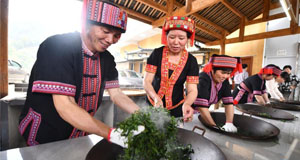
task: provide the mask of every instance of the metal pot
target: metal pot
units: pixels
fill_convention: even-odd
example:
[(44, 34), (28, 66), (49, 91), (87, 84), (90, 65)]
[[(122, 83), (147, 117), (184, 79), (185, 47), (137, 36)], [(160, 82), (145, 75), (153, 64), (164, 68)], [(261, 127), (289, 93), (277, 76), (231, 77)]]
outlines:
[[(235, 114), (233, 124), (237, 127), (238, 131), (239, 132), (235, 133), (226, 132), (219, 127), (215, 127), (210, 125), (199, 115), (198, 118), (205, 126), (215, 131), (231, 136), (244, 139), (251, 139), (260, 140), (273, 138), (277, 136), (280, 132), (280, 131), (277, 127), (272, 124), (269, 123), (262, 120), (261, 120), (247, 116), (239, 115)], [(224, 125), (226, 121), (226, 117), (225, 113), (211, 113), (211, 115), (217, 126)]]
[(294, 120), (295, 118), (295, 116), (289, 113), (282, 110), (277, 109), (269, 107), (262, 106), (257, 104), (238, 104), (237, 107), (237, 109), (245, 113), (247, 113), (251, 115), (254, 115), (266, 118), (281, 120)]
[[(213, 143), (211, 141), (200, 135), (191, 131), (180, 129), (179, 127), (177, 137), (180, 143), (185, 144), (191, 144), (194, 151), (194, 154), (190, 155), (193, 160), (226, 160), (226, 158), (223, 152)], [(104, 139), (103, 139), (94, 146), (88, 153), (86, 157), (86, 160), (113, 160), (118, 159), (118, 156), (123, 153), (123, 148), (115, 144), (111, 143)]]
[(296, 111), (300, 111), (300, 102), (298, 101), (286, 101), (282, 102), (278, 100), (272, 99), (271, 100), (271, 107), (280, 109), (289, 110)]

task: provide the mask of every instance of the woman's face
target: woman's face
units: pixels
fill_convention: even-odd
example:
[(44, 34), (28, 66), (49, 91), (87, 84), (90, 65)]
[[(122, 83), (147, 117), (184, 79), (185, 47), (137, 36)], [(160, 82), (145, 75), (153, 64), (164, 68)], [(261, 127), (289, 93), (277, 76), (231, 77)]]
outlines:
[(277, 82), (280, 84), (285, 82), (284, 78), (283, 78), (280, 76), (279, 75), (276, 79), (276, 83)]
[(120, 39), (121, 33), (121, 32), (107, 27), (95, 25), (91, 25), (89, 29), (88, 30), (87, 35), (89, 42), (88, 48), (93, 52), (102, 52), (106, 50), (110, 45), (114, 44)]
[(187, 36), (187, 32), (186, 31), (178, 30), (170, 30), (167, 36), (167, 42), (169, 49), (171, 52), (177, 54), (175, 53), (180, 53), (184, 48), (185, 50), (185, 46), (188, 40)]
[(215, 83), (221, 83), (225, 81), (226, 79), (230, 77), (231, 71), (216, 70), (215, 73), (213, 70), (212, 72), (212, 76)]
[(276, 77), (273, 75), (265, 75), (265, 78), (264, 79), (268, 81), (269, 80), (271, 80)]

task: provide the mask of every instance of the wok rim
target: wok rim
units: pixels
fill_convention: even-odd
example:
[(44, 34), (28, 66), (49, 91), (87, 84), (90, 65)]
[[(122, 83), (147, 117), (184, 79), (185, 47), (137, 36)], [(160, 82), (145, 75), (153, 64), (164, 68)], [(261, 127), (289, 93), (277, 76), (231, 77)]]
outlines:
[[(287, 114), (289, 114), (294, 118), (284, 118), (269, 116), (265, 116), (258, 113), (268, 113), (266, 112), (254, 112), (256, 111), (251, 112), (251, 111), (240, 108), (239, 105), (245, 105), (243, 104), (239, 104), (237, 105), (236, 106), (237, 110), (242, 111), (240, 112), (246, 113), (252, 115), (254, 115), (260, 117), (271, 119), (277, 120), (281, 120), (292, 121), (296, 119), (296, 117), (292, 114), (281, 109), (279, 109), (271, 107), (268, 109), (278, 110), (279, 112), (283, 112)], [(247, 104), (250, 105), (254, 105), (252, 104)], [(253, 106), (257, 106), (259, 105), (255, 105)], [(259, 106), (262, 107), (264, 106)]]
[[(242, 135), (235, 133), (226, 132), (210, 125), (207, 123), (206, 123), (204, 119), (203, 120), (200, 114), (199, 114), (198, 118), (201, 123), (205, 126), (212, 130), (216, 131), (220, 133), (234, 137), (235, 137), (248, 140), (265, 140), (275, 138), (280, 134), (280, 129), (271, 123), (255, 118), (242, 115), (236, 114), (234, 114), (234, 117), (237, 116), (243, 117), (242, 116), (254, 119), (254, 120), (261, 121), (270, 125), (275, 129), (274, 133), (270, 135), (266, 136), (248, 136)], [(213, 113), (210, 114), (224, 114), (226, 113), (215, 112)]]
[[(300, 105), (298, 104), (287, 103), (285, 102), (275, 101), (270, 103), (275, 103), (275, 105), (272, 106), (272, 108), (280, 109), (283, 110), (296, 111), (300, 111)], [(276, 105), (276, 103), (279, 104), (281, 104), (289, 106), (294, 106), (292, 107), (279, 107)]]

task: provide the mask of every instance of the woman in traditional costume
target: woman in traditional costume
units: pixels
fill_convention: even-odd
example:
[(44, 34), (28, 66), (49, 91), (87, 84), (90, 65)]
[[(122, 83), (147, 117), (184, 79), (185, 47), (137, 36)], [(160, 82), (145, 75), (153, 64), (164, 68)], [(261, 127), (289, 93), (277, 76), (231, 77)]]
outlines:
[[(147, 60), (146, 72), (144, 80), (144, 87), (146, 91), (149, 102), (155, 107), (162, 106), (169, 110), (172, 116), (179, 117), (183, 116), (185, 121), (189, 121), (192, 120), (193, 113), (193, 109), (191, 106), (196, 98), (197, 94), (198, 75), (199, 73), (198, 64), (196, 58), (191, 54), (187, 52), (186, 47), (189, 38), (191, 47), (194, 41), (195, 33), (194, 21), (187, 17), (174, 16), (167, 18), (164, 24), (162, 34), (162, 42), (165, 46), (155, 49)], [(186, 83), (186, 96), (185, 93), (184, 83)]]
[(221, 128), (228, 132), (236, 132), (237, 130), (233, 123), (234, 111), (233, 102), (233, 98), (231, 92), (231, 86), (229, 83), (228, 78), (235, 74), (236, 71), (242, 72), (241, 62), (239, 58), (232, 57), (224, 55), (213, 55), (210, 59), (209, 63), (204, 66), (203, 72), (199, 73), (198, 95), (196, 100), (193, 105), (196, 110), (200, 111), (200, 113), (203, 118), (208, 124), (213, 126), (217, 126), (212, 117), (208, 109), (210, 105), (218, 103), (221, 98), (225, 107), (226, 119), (226, 124)]
[(234, 100), (234, 104), (252, 103), (253, 102), (258, 101), (256, 102), (262, 105), (269, 104), (270, 102), (266, 89), (266, 80), (271, 80), (281, 74), (281, 70), (278, 66), (271, 64), (268, 65), (261, 69), (259, 73), (249, 77), (241, 83), (239, 85), (234, 91), (233, 94)]

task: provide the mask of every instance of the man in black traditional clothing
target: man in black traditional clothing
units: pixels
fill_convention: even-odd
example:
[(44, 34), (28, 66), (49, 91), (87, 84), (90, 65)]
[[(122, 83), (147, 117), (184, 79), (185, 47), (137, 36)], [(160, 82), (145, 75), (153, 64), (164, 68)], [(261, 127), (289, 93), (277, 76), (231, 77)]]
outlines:
[[(83, 5), (83, 18), (82, 33), (77, 32), (51, 36), (44, 41), (40, 46), (37, 55), (37, 59), (32, 69), (30, 79), (25, 106), (20, 116), (19, 132), (25, 137), (29, 146), (50, 142), (83, 136), (90, 134), (96, 134), (105, 138), (112, 142), (125, 147), (126, 138), (121, 135), (120, 129), (111, 128), (102, 122), (93, 117), (101, 103), (104, 89), (107, 89), (109, 95), (112, 101), (125, 111), (132, 113), (140, 108), (119, 89), (118, 75), (114, 58), (107, 49), (112, 44), (116, 43), (120, 38), (121, 34), (125, 32), (127, 20), (127, 14), (118, 7), (110, 3), (96, 0), (84, 0)], [(133, 134), (137, 134), (144, 130), (144, 126), (139, 126), (137, 131)]]

